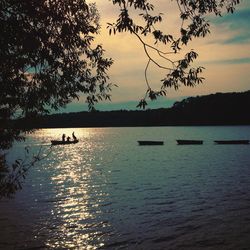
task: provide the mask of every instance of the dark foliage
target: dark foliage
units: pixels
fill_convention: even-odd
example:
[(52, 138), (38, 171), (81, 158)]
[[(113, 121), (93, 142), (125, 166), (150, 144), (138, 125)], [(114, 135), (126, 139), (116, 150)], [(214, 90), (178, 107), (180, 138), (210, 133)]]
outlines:
[(25, 1), (15, 0), (0, 0), (0, 128), (0, 152), (1, 158), (0, 173), (5, 170), (4, 150), (9, 149), (14, 141), (24, 139), (22, 132), (27, 132), (27, 129), (19, 130), (14, 129), (10, 121), (12, 118), (23, 117), (28, 118), (47, 113), (51, 110), (64, 106), (82, 93), (86, 94), (86, 99), (91, 109), (97, 101), (110, 98), (111, 85), (108, 81), (107, 71), (113, 61), (104, 57), (104, 51), (101, 45), (94, 45), (94, 38), (99, 30), (99, 15), (94, 4), (88, 4), (83, 0), (29, 0)]
[(32, 167), (39, 161), (43, 159), (48, 156), (48, 155), (51, 151), (44, 152), (41, 147), (37, 154), (33, 155), (30, 157), (29, 149), (27, 146), (25, 149), (25, 155), (24, 159), (17, 159), (12, 163), (10, 165), (6, 162), (5, 155), (0, 155), (0, 199), (4, 197), (9, 197), (7, 198), (13, 197), (16, 191), (22, 189), (22, 185), (26, 177), (28, 170)]
[[(57, 109), (62, 106), (79, 97), (80, 92), (87, 94), (87, 101), (91, 108), (98, 100), (109, 97), (110, 84), (107, 83), (108, 77), (106, 73), (107, 69), (111, 66), (112, 60), (103, 57), (103, 48), (99, 45), (93, 47), (94, 36), (98, 33), (99, 27), (98, 20), (99, 18), (98, 13), (94, 5), (87, 5), (85, 1), (79, 0), (72, 1), (70, 0), (61, 1), (37, 0), (21, 1), (13, 0), (3, 0), (0, 4), (0, 97), (0, 120), (4, 128), (9, 128), (8, 120), (14, 116), (20, 115), (26, 117), (47, 113), (52, 109)], [(14, 131), (10, 130), (0, 132), (1, 141), (5, 141), (0, 147), (12, 145), (10, 140), (9, 144), (5, 139)], [(18, 132), (15, 131), (11, 140), (17, 138)]]

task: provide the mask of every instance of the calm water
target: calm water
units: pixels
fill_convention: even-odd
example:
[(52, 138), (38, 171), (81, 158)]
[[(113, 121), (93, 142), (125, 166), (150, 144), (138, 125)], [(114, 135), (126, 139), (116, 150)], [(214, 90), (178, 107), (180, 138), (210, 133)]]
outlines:
[[(50, 149), (50, 139), (60, 139), (63, 132), (70, 135), (74, 131), (80, 141), (77, 145), (53, 146), (50, 155), (31, 170), (22, 191), (18, 192), (14, 199), (0, 201), (0, 249), (7, 249), (155, 249), (250, 249), (250, 145), (215, 145), (212, 140), (221, 139), (250, 139), (250, 126), (237, 127), (168, 127), (134, 128), (58, 129), (48, 129), (40, 130), (29, 136), (27, 142), (17, 144), (9, 155), (9, 159), (23, 155), (25, 144), (31, 145), (31, 152), (37, 152), (41, 146), (45, 155)], [(174, 139), (204, 139), (204, 145), (177, 146)], [(165, 146), (137, 146), (137, 140), (165, 140)]]

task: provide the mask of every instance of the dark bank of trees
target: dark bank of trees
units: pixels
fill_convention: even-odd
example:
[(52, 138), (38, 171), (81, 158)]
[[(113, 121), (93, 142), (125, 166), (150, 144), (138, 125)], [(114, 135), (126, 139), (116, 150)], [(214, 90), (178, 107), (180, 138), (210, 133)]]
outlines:
[(189, 125), (237, 125), (250, 124), (250, 114), (248, 111), (248, 107), (250, 107), (250, 91), (246, 92), (238, 93), (218, 93), (204, 96), (190, 97), (175, 103), (171, 108), (163, 109), (165, 108), (151, 110), (139, 111), (126, 111), (126, 110), (102, 112), (84, 112), (64, 114), (58, 114), (41, 117), (36, 120), (21, 121), (20, 126), (26, 127), (29, 126), (37, 128), (68, 127), (100, 127), (133, 126), (144, 126)]
[(175, 103), (172, 110), (178, 117), (176, 121), (181, 124), (196, 125), (231, 125), (250, 124), (250, 114), (247, 107), (249, 107), (250, 103), (250, 91), (239, 93), (219, 93), (203, 96), (191, 97), (183, 100), (183, 101)]
[[(19, 172), (20, 177), (23, 169), (17, 162), (10, 165), (6, 163), (5, 153), (12, 145), (14, 141), (25, 139), (25, 133), (28, 128), (17, 129), (13, 127), (12, 119), (17, 117), (27, 119), (47, 114), (63, 106), (84, 94), (91, 110), (95, 103), (104, 99), (110, 99), (110, 92), (112, 85), (109, 79), (107, 72), (112, 64), (112, 59), (105, 57), (104, 49), (101, 44), (96, 44), (94, 40), (100, 29), (99, 14), (95, 4), (89, 4), (84, 0), (0, 0), (0, 6), (0, 196), (8, 193), (7, 189), (13, 193), (20, 185), (13, 185), (7, 179), (15, 172)], [(110, 34), (115, 34), (119, 32), (128, 32), (132, 35), (137, 37), (142, 44), (148, 60), (145, 69), (146, 94), (138, 104), (144, 109), (147, 104), (146, 99), (154, 100), (160, 95), (165, 95), (165, 90), (172, 87), (176, 89), (181, 85), (195, 86), (204, 80), (200, 75), (203, 67), (193, 67), (192, 62), (199, 56), (194, 50), (183, 55), (180, 50), (196, 37), (205, 37), (210, 31), (209, 23), (206, 17), (207, 14), (221, 15), (222, 11), (234, 12), (236, 6), (241, 0), (211, 0), (207, 1), (199, 0), (174, 0), (181, 23), (177, 37), (160, 30), (156, 25), (165, 20), (162, 13), (154, 13), (154, 7), (150, 0), (113, 0), (108, 3), (118, 7), (119, 13), (116, 22), (107, 24)], [(157, 89), (153, 91), (147, 77), (147, 70), (150, 64), (154, 64), (167, 73)], [(160, 58), (165, 60), (170, 66), (161, 65), (157, 59), (151, 56), (150, 50), (156, 51)], [(177, 54), (181, 56), (178, 60), (170, 58), (172, 54)], [(144, 39), (148, 37), (155, 42), (149, 45)], [(161, 44), (166, 49), (160, 50), (155, 45)], [(169, 14), (167, 9), (164, 14)], [(137, 24), (138, 16), (140, 20)]]

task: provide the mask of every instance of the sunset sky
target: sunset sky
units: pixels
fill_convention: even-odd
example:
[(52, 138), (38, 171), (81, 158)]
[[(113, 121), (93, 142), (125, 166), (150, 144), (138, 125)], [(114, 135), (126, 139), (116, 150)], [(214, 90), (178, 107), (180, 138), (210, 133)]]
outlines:
[[(209, 16), (211, 27), (211, 34), (203, 38), (193, 40), (188, 46), (187, 51), (194, 49), (199, 55), (195, 65), (205, 66), (205, 70), (202, 76), (205, 77), (204, 83), (194, 88), (182, 87), (177, 91), (170, 89), (167, 92), (167, 96), (156, 101), (150, 102), (148, 108), (168, 107), (175, 101), (190, 96), (204, 95), (219, 92), (235, 92), (245, 91), (250, 89), (250, 33), (249, 25), (250, 21), (250, 1), (246, 0), (242, 0), (234, 14), (228, 14), (224, 13), (223, 17)], [(118, 6), (113, 6), (110, 0), (95, 0), (101, 16), (101, 23), (102, 27), (100, 36), (97, 38), (97, 42), (102, 44), (106, 52), (106, 56), (114, 58), (114, 64), (109, 72), (111, 81), (119, 86), (112, 91), (112, 102), (97, 104), (97, 109), (102, 110), (125, 109), (135, 109), (137, 103), (144, 95), (146, 88), (144, 76), (144, 70), (147, 62), (147, 58), (139, 41), (131, 35), (125, 33), (109, 36), (107, 28), (107, 22), (114, 23), (119, 12)], [(155, 13), (164, 12), (164, 19), (160, 27), (164, 32), (176, 34), (180, 27), (179, 12), (175, 1), (159, 0), (155, 1)], [(153, 88), (160, 88), (160, 80), (163, 79), (165, 72), (151, 65), (148, 72), (150, 83)], [(73, 103), (66, 108), (65, 112), (87, 110), (86, 106), (83, 99), (80, 103)]]

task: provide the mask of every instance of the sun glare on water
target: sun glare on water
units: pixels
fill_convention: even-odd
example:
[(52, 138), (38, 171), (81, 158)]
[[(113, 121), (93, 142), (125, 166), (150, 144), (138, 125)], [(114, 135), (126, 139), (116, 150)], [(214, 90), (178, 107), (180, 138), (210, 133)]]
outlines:
[(48, 145), (51, 140), (61, 140), (63, 134), (72, 138), (73, 131), (80, 143), (68, 145), (57, 145), (51, 147), (51, 152), (50, 159), (47, 164), (43, 164), (45, 167), (44, 171), (51, 173), (50, 178), (50, 183), (53, 188), (51, 202), (53, 205), (50, 211), (53, 222), (51, 228), (56, 228), (51, 232), (54, 236), (48, 239), (46, 245), (55, 248), (62, 247), (73, 248), (80, 245), (85, 249), (96, 249), (102, 246), (103, 243), (97, 232), (91, 232), (91, 228), (97, 224), (104, 228), (110, 226), (103, 221), (99, 221), (101, 211), (98, 207), (103, 203), (108, 194), (103, 189), (106, 181), (100, 170), (96, 169), (101, 165), (101, 159), (97, 152), (103, 150), (103, 146), (100, 142), (101, 138), (105, 137), (105, 132), (99, 129), (89, 128), (85, 129), (81, 128), (60, 128), (56, 129), (43, 129), (38, 131), (34, 134), (36, 138)]

